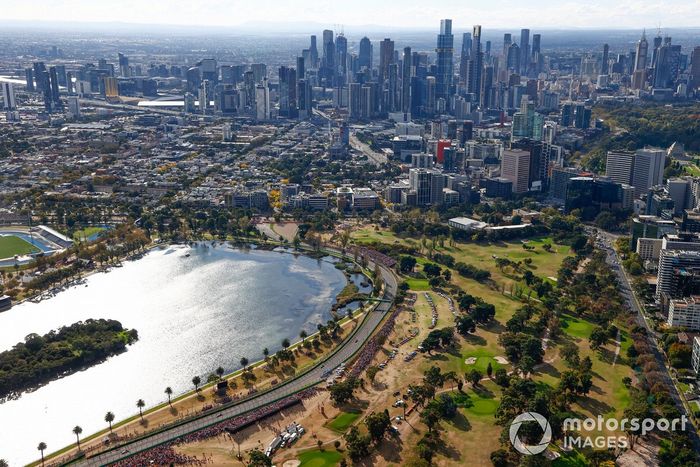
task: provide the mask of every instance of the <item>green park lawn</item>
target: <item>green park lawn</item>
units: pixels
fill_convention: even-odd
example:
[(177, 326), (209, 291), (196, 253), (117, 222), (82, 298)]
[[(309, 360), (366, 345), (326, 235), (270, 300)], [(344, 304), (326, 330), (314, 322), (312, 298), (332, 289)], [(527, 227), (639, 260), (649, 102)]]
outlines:
[(17, 255), (24, 255), (41, 251), (36, 247), (23, 239), (13, 235), (8, 235), (6, 236), (0, 236), (0, 258), (8, 258)]
[(563, 315), (561, 322), (564, 332), (573, 337), (587, 340), (590, 336), (594, 328), (594, 324), (582, 319), (569, 315)]
[(326, 450), (322, 451), (318, 450), (314, 450), (308, 451), (299, 454), (300, 467), (334, 467), (338, 465), (343, 456), (338, 452), (334, 450)]
[(342, 412), (332, 420), (326, 424), (327, 426), (336, 432), (343, 433), (360, 417), (361, 413), (358, 411), (354, 412)]

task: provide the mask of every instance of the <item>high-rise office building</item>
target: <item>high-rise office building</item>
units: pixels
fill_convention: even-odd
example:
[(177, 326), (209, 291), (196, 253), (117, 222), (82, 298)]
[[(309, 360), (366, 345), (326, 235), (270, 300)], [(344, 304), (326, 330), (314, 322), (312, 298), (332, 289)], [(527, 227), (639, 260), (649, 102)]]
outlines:
[(468, 77), (467, 92), (473, 94), (476, 102), (480, 102), (480, 98), (482, 67), (483, 54), (481, 48), (481, 26), (476, 24), (473, 28), (472, 37), (472, 47), (471, 58), (468, 62)]
[(452, 20), (448, 19), (442, 19), (440, 25), (440, 33), (437, 38), (437, 46), (435, 50), (437, 55), (436, 72), (436, 98), (441, 98), (448, 102), (451, 94), (450, 89), (452, 83), (453, 71), (453, 47), (454, 37), (452, 33)]
[(2, 87), (2, 92), (4, 109), (8, 111), (12, 111), (16, 109), (16, 101), (15, 97), (14, 90), (12, 83), (6, 82), (0, 82), (0, 86)]
[(530, 152), (522, 150), (504, 150), (501, 163), (501, 177), (508, 179), (512, 182), (512, 193), (526, 193), (529, 189), (530, 167)]
[(606, 170), (605, 175), (615, 182), (623, 184), (630, 184), (634, 165), (635, 154), (631, 152), (615, 151), (609, 151), (607, 155), (606, 164)]
[(126, 56), (122, 53), (118, 53), (118, 62), (119, 66), (120, 76), (125, 78), (130, 76), (129, 60), (127, 56)]
[(25, 74), (26, 88), (28, 92), (34, 92), (35, 88), (34, 81), (34, 73), (32, 68), (26, 68), (25, 70)]
[(632, 87), (635, 89), (642, 89), (645, 87), (648, 49), (648, 44), (645, 33), (643, 32), (641, 39), (638, 41), (635, 54), (634, 68), (633, 70)]
[(318, 68), (318, 58), (317, 39), (315, 35), (311, 35), (310, 37), (309, 60), (310, 58), (309, 68), (314, 69)]
[(80, 109), (79, 96), (69, 96), (67, 100), (68, 104), (68, 112), (73, 119), (80, 119), (81, 114)]
[(637, 150), (635, 154), (633, 171), (632, 173), (631, 184), (635, 189), (635, 197), (639, 197), (647, 192), (652, 186), (663, 184), (663, 176), (666, 153), (660, 149), (645, 148)]
[(380, 51), (379, 74), (380, 83), (382, 83), (388, 79), (389, 68), (389, 64), (392, 63), (394, 54), (394, 43), (390, 38), (386, 38), (380, 42)]
[(471, 33), (463, 33), (462, 40), (459, 69), (460, 85), (466, 85), (467, 79), (468, 62), (471, 58), (472, 44), (472, 40)]
[(271, 118), (271, 109), (269, 87), (268, 88), (267, 78), (264, 78), (262, 84), (256, 85), (256, 116), (257, 120), (267, 120)]
[(402, 113), (410, 113), (411, 96), (411, 92), (412, 62), (412, 53), (410, 47), (405, 47), (403, 51), (402, 64), (402, 89), (401, 95)]
[(693, 51), (691, 55), (691, 62), (689, 76), (689, 89), (694, 90), (700, 87), (700, 46), (696, 46)]
[(601, 66), (601, 74), (605, 75), (609, 74), (609, 46), (606, 42), (603, 47), (602, 61)]
[(337, 85), (343, 85), (347, 80), (347, 63), (348, 59), (347, 52), (347, 40), (342, 32), (337, 36), (335, 45), (336, 61), (336, 74), (339, 78)]
[(49, 72), (49, 79), (51, 92), (52, 108), (54, 110), (60, 110), (64, 107), (60, 99), (59, 87), (58, 76), (56, 67), (50, 67)]
[(519, 45), (521, 54), (520, 65), (520, 72), (523, 76), (527, 74), (530, 60), (530, 29), (521, 29), (521, 36)]
[(533, 34), (532, 39), (532, 44), (530, 56), (530, 61), (533, 71), (535, 75), (540, 72), (542, 67), (543, 59), (541, 52), (541, 34)]
[(370, 39), (364, 36), (360, 41), (359, 48), (358, 65), (360, 69), (364, 68), (371, 69), (372, 67), (372, 45)]

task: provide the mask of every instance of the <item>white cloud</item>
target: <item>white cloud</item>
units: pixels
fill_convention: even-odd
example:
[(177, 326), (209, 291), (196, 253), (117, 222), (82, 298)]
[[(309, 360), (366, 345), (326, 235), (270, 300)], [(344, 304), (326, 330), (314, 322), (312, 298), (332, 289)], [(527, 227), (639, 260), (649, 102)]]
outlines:
[(203, 2), (188, 0), (35, 0), (31, 2), (9, 1), (2, 8), (3, 20), (20, 20), (112, 22), (233, 26), (249, 22), (314, 22), (326, 24), (364, 25), (369, 24), (402, 27), (416, 27), (429, 28), (445, 17), (452, 18), (456, 29), (464, 30), (475, 24), (493, 28), (503, 27), (596, 28), (631, 28), (652, 27), (659, 24), (663, 27), (700, 26), (700, 0), (589, 0), (585, 3), (574, 1), (532, 0), (526, 1), (504, 0), (497, 2), (482, 0), (435, 0), (429, 3), (424, 0), (357, 0), (350, 2), (319, 2), (315, 0), (210, 0)]

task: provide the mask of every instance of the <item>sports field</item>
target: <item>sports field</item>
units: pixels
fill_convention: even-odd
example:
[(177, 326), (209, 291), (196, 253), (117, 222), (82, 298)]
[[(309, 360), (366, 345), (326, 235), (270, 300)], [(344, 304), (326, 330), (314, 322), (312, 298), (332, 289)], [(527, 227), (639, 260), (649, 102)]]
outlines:
[(9, 258), (18, 255), (25, 255), (31, 253), (35, 253), (40, 251), (39, 249), (23, 239), (13, 235), (4, 235), (0, 237), (0, 258)]

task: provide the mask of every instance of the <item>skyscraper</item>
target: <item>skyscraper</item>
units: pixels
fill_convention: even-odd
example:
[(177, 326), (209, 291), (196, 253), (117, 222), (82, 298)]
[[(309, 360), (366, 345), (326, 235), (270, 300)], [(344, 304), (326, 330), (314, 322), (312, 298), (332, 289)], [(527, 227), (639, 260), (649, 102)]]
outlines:
[(467, 79), (468, 62), (471, 57), (472, 41), (471, 33), (463, 33), (461, 50), (460, 57), (459, 73), (460, 79), (460, 84), (466, 85)]
[(401, 100), (402, 104), (402, 112), (407, 114), (410, 110), (411, 96), (411, 91), (412, 63), (412, 55), (410, 47), (405, 47), (403, 51), (402, 64), (402, 96)]
[(689, 82), (689, 89), (693, 90), (700, 87), (700, 46), (696, 46), (693, 51), (691, 57), (690, 75)]
[(34, 73), (32, 68), (26, 68), (25, 70), (26, 88), (28, 92), (32, 92), (35, 90), (34, 81)]
[(358, 65), (360, 69), (364, 68), (371, 69), (372, 67), (372, 45), (370, 39), (364, 36), (360, 41), (359, 48)]
[(336, 59), (336, 75), (340, 78), (337, 85), (341, 85), (345, 83), (347, 79), (347, 40), (342, 33), (337, 36), (336, 41), (335, 47)]
[(388, 78), (388, 74), (389, 64), (393, 61), (394, 49), (394, 43), (390, 38), (385, 38), (380, 44), (380, 53), (379, 74), (379, 78), (382, 83)]
[(480, 97), (482, 66), (483, 55), (481, 49), (481, 26), (476, 24), (473, 28), (472, 39), (472, 47), (471, 58), (468, 63), (468, 72), (467, 92), (473, 94), (474, 94), (476, 103), (480, 101)]
[(530, 46), (529, 42), (530, 30), (528, 29), (521, 29), (521, 37), (519, 46), (521, 55), (520, 66), (520, 73), (524, 75), (527, 74), (530, 60)]
[(504, 150), (501, 165), (501, 176), (512, 182), (512, 191), (515, 193), (526, 193), (529, 189), (530, 163), (530, 153), (523, 150)]
[(440, 33), (437, 38), (437, 44), (436, 51), (437, 57), (436, 98), (442, 98), (449, 103), (450, 89), (452, 83), (453, 71), (453, 45), (454, 37), (452, 33), (452, 19), (442, 19), (440, 25)]
[(601, 69), (601, 74), (605, 75), (609, 74), (609, 46), (606, 42), (603, 47), (603, 51)]
[(12, 84), (7, 82), (1, 82), (0, 85), (2, 87), (2, 91), (4, 106), (4, 110), (12, 111), (16, 109), (16, 103), (14, 91)]
[(49, 74), (51, 93), (52, 106), (53, 110), (59, 110), (63, 108), (63, 105), (60, 99), (59, 86), (58, 77), (56, 67), (50, 67)]
[(648, 43), (646, 38), (645, 31), (644, 31), (640, 40), (638, 41), (636, 49), (636, 59), (634, 67), (635, 71), (645, 70), (647, 66)]
[(118, 59), (120, 75), (123, 77), (129, 77), (130, 75), (129, 62), (128, 56), (127, 58), (123, 53), (118, 53)]
[(309, 53), (310, 63), (308, 64), (309, 68), (314, 69), (318, 68), (318, 58), (317, 39), (315, 35), (310, 35), (310, 44)]

